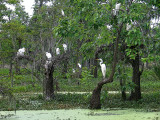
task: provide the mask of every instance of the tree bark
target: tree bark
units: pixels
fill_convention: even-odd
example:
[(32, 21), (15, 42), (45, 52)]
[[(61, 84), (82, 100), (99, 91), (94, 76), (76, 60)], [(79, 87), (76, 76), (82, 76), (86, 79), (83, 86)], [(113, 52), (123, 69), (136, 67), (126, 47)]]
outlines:
[(48, 69), (46, 69), (45, 74), (44, 89), (44, 96), (45, 100), (50, 100), (54, 98), (54, 89), (53, 84), (54, 86), (53, 81), (53, 77), (54, 67), (52, 66), (48, 66)]
[(65, 79), (67, 79), (67, 75), (66, 77), (68, 65), (68, 61), (66, 61), (68, 60), (64, 61), (62, 72), (64, 76), (62, 77)]
[(98, 77), (97, 72), (98, 64), (96, 59), (98, 59), (98, 53), (95, 54), (94, 67), (95, 67), (94, 70), (94, 78), (97, 78)]
[(20, 67), (18, 59), (16, 59), (15, 64), (15, 68), (16, 74), (20, 74)]
[(133, 59), (131, 64), (132, 64), (133, 71), (132, 82), (135, 84), (134, 91), (131, 91), (131, 94), (129, 99), (132, 100), (137, 100), (141, 99), (141, 95), (140, 82), (140, 77), (142, 73), (139, 68), (139, 56), (138, 52), (134, 60)]
[(13, 80), (13, 65), (12, 60), (11, 58), (10, 64), (10, 68), (9, 72), (11, 80), (11, 87), (13, 87), (13, 83), (14, 85)]
[(100, 99), (101, 91), (103, 84), (98, 84), (96, 88), (93, 90), (92, 97), (90, 101), (90, 108), (93, 109), (100, 109), (101, 107)]
[(69, 57), (70, 56), (66, 53), (64, 53), (64, 54), (56, 56), (53, 56), (51, 61), (48, 63), (50, 64), (46, 64), (47, 66), (45, 70), (45, 78), (43, 83), (44, 85), (44, 96), (45, 100), (48, 100), (46, 101), (53, 99), (54, 99), (54, 85), (58, 85), (57, 84), (53, 79), (53, 74), (55, 65), (56, 65), (63, 60), (66, 61), (67, 61), (67, 60)]
[[(122, 99), (125, 100), (126, 100), (126, 88), (124, 87), (125, 83), (125, 79), (121, 79), (123, 78), (121, 76), (119, 80), (120, 80), (121, 91)], [(120, 68), (118, 68), (119, 75), (123, 74), (122, 73)], [(123, 73), (125, 73), (124, 71)], [(123, 67), (123, 69), (124, 69), (124, 68)]]

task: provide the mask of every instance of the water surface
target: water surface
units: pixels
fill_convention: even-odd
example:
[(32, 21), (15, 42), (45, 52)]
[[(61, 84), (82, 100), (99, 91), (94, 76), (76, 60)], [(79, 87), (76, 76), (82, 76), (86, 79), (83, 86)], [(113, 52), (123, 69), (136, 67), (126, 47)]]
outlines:
[(0, 119), (7, 120), (160, 120), (160, 112), (145, 112), (141, 110), (130, 109), (118, 110), (97, 110), (79, 109), (72, 109), (68, 110), (36, 110), (16, 111), (16, 115), (14, 111), (0, 111)]

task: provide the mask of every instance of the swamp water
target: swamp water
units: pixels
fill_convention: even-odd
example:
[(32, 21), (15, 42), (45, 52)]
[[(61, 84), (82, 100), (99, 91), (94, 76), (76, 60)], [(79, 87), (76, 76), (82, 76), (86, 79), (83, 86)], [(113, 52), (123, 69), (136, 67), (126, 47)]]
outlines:
[(80, 109), (71, 109), (67, 110), (30, 110), (16, 111), (16, 115), (14, 111), (0, 111), (0, 120), (2, 119), (3, 120), (160, 120), (160, 112), (145, 112), (141, 110), (131, 109), (115, 110), (117, 109), (109, 110), (98, 110)]

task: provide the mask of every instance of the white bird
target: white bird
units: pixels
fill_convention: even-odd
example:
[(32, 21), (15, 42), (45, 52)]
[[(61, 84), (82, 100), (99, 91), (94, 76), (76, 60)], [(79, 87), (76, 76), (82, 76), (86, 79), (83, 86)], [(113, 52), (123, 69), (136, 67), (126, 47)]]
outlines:
[(66, 52), (67, 50), (67, 45), (65, 44), (63, 44), (64, 51)]
[(121, 4), (122, 3), (116, 3), (115, 9), (113, 9), (113, 14), (114, 16), (118, 15), (118, 12), (120, 8)]
[(112, 25), (106, 25), (107, 29), (109, 29), (109, 31), (112, 27)]
[(20, 48), (17, 53), (17, 56), (24, 56), (25, 50), (24, 46), (23, 48)]
[(46, 53), (46, 57), (49, 59), (47, 60), (51, 60), (52, 56), (51, 53), (47, 52)]
[(131, 25), (127, 23), (126, 29), (127, 31), (131, 29), (132, 26)]
[(95, 60), (100, 60), (100, 64), (103, 77), (103, 80), (105, 78), (106, 74), (106, 66), (107, 65), (103, 64), (103, 60), (100, 58), (101, 59), (97, 59)]
[(75, 73), (75, 69), (72, 69), (73, 73)]
[(56, 55), (59, 55), (60, 53), (60, 49), (58, 48), (56, 48)]
[(65, 16), (64, 12), (61, 8), (61, 13), (64, 17)]
[(116, 16), (116, 10), (114, 8), (112, 11), (114, 16)]
[(160, 17), (158, 18), (152, 18), (150, 21), (150, 26), (151, 28), (155, 28), (157, 25), (158, 27), (158, 25), (160, 22)]
[(76, 64), (80, 67), (78, 68), (81, 68), (81, 64), (80, 63)]
[(100, 39), (102, 38), (100, 34), (99, 34), (97, 38)]
[(52, 62), (50, 60), (46, 60), (46, 62), (44, 66), (45, 66), (45, 69), (48, 69), (48, 65)]
[(116, 2), (115, 10), (119, 11), (121, 4), (122, 3), (118, 3), (118, 5)]

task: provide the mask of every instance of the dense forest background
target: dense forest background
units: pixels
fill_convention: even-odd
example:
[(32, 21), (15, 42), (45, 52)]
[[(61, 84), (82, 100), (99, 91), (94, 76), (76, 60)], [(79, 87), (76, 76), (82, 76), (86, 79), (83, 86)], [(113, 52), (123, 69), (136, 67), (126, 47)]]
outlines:
[[(56, 99), (55, 91), (83, 91), (92, 92), (89, 98), (89, 104), (90, 108), (101, 108), (102, 100), (106, 97), (103, 91), (121, 91), (121, 96), (123, 100), (140, 100), (142, 97), (142, 92), (149, 92), (151, 87), (154, 92), (159, 91), (160, 86), (159, 82), (160, 78), (160, 33), (159, 24), (160, 2), (157, 0), (77, 0), (35, 0), (33, 7), (34, 9), (32, 17), (28, 15), (21, 4), (20, 0), (0, 0), (0, 65), (1, 69), (0, 78), (0, 86), (1, 94), (34, 91), (43, 91), (44, 100)], [(107, 67), (106, 78), (102, 80), (102, 75), (98, 59), (102, 58)], [(25, 53), (21, 56), (17, 56), (18, 49), (25, 48)], [(49, 63), (46, 56), (46, 52), (51, 53), (52, 58)], [(14, 11), (7, 7), (7, 5), (11, 5), (15, 6)], [(64, 51), (63, 44), (67, 44), (67, 51)], [(60, 48), (60, 54), (56, 54), (56, 49)], [(152, 84), (157, 84), (154, 90)], [(141, 86), (140, 82), (144, 82), (144, 86)], [(120, 8), (115, 8), (118, 3)], [(81, 68), (78, 63), (82, 66)], [(11, 91), (6, 91), (11, 89)]]

